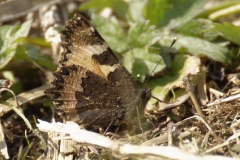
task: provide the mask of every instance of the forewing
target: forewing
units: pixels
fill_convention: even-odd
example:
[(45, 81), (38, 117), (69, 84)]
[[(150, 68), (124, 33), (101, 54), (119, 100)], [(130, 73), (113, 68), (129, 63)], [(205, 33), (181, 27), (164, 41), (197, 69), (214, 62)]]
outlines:
[(55, 78), (50, 88), (45, 92), (51, 96), (57, 111), (62, 111), (67, 114), (67, 119), (88, 126), (105, 127), (114, 119), (124, 119), (126, 114), (125, 113), (128, 107), (135, 107), (134, 105), (140, 91), (139, 87), (130, 74), (117, 58), (101, 36), (88, 20), (79, 15), (75, 15), (71, 20), (69, 20), (65, 28), (61, 33), (63, 42), (62, 46), (64, 50), (60, 58), (59, 66), (54, 75)]

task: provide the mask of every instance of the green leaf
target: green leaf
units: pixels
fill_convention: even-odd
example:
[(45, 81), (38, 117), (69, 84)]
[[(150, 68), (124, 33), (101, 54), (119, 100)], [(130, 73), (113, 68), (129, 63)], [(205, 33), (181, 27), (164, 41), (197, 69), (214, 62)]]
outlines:
[(127, 13), (126, 16), (128, 20), (128, 22), (136, 22), (143, 21), (144, 19), (142, 12), (143, 8), (147, 1), (148, 0), (140, 0), (142, 1), (136, 0), (132, 0), (134, 1), (131, 1), (127, 4), (129, 4), (129, 8)]
[(7, 48), (2, 52), (0, 52), (0, 69), (1, 69), (6, 65), (8, 64), (10, 60), (14, 57), (16, 50), (17, 46), (18, 45), (14, 44), (12, 45)]
[(0, 27), (0, 69), (1, 69), (6, 65), (8, 64), (10, 60), (14, 57), (17, 47), (17, 43), (15, 42), (19, 42), (18, 43), (22, 41), (21, 37), (25, 37), (27, 36), (31, 26), (31, 21), (27, 21), (21, 25), (17, 24), (13, 26), (7, 25), (9, 26), (6, 26)]
[(22, 24), (20, 28), (16, 31), (15, 35), (15, 39), (17, 39), (21, 37), (26, 37), (28, 34), (31, 26), (31, 22), (33, 21), (29, 20), (31, 21), (27, 21)]
[(173, 1), (172, 5), (170, 6), (169, 4), (169, 8), (166, 11), (164, 17), (161, 22), (160, 21), (157, 25), (161, 27), (168, 25), (167, 27), (170, 29), (183, 25), (187, 22), (191, 20), (197, 16), (204, 11), (203, 8), (203, 7), (208, 0), (179, 0), (177, 1)]
[(129, 42), (132, 47), (136, 47), (140, 48), (145, 46), (149, 46), (155, 43), (159, 40), (160, 40), (162, 36), (161, 35), (159, 31), (155, 29), (155, 26), (149, 26), (148, 21), (142, 21), (144, 22), (139, 22), (131, 24), (130, 28), (128, 32)]
[(219, 35), (216, 32), (212, 31), (204, 32), (202, 31), (211, 28), (213, 23), (209, 20), (205, 19), (196, 19), (188, 22), (184, 25), (180, 26), (174, 30), (178, 33), (190, 36), (199, 37), (205, 39), (209, 41), (212, 41), (218, 38)]
[[(1, 26), (0, 29), (0, 36), (1, 38), (6, 37), (7, 33), (8, 35), (9, 30), (10, 30), (14, 27), (10, 25), (3, 25), (5, 26)], [(18, 25), (17, 23), (16, 25)]]
[(126, 13), (127, 13), (128, 9), (128, 7), (127, 3), (121, 0), (101, 0), (100, 4), (99, 1), (99, 0), (91, 0), (84, 3), (80, 6), (80, 10), (94, 9), (95, 9), (99, 11), (107, 7), (112, 8), (115, 13), (116, 11), (117, 15), (118, 15), (122, 18), (124, 18)]
[[(170, 75), (166, 75), (162, 78), (157, 78), (150, 80), (147, 84), (147, 86), (153, 88), (152, 93), (154, 96), (162, 100), (164, 100), (171, 89), (179, 87), (181, 87), (183, 82), (183, 77), (191, 75), (193, 76), (197, 74), (199, 72), (200, 68), (200, 59), (194, 56), (187, 57), (187, 58), (182, 54), (178, 55), (177, 54), (173, 62), (171, 77)], [(154, 101), (153, 99), (152, 102)]]
[(180, 34), (176, 34), (173, 36), (165, 36), (160, 42), (161, 45), (166, 46), (170, 46), (171, 43), (175, 36), (179, 39), (177, 41), (175, 44), (172, 48), (173, 48), (184, 53), (189, 53), (196, 56), (206, 56), (216, 61), (218, 61), (224, 63), (231, 63), (231, 59), (230, 52), (228, 48), (221, 45), (221, 44), (210, 42), (200, 38), (189, 36), (185, 36)]
[(56, 69), (55, 65), (54, 65), (52, 60), (50, 56), (49, 55), (45, 55), (41, 54), (37, 48), (33, 46), (21, 46), (19, 45), (16, 56), (16, 58), (22, 59), (33, 63), (34, 64), (39, 68), (43, 70), (42, 66), (47, 68), (53, 71), (57, 70)]
[(146, 19), (150, 21), (150, 24), (159, 24), (159, 23), (163, 18), (165, 14), (168, 4), (169, 6), (170, 1), (166, 0), (149, 0), (143, 8), (143, 14), (145, 18)]
[(97, 15), (96, 15), (92, 17), (92, 22), (102, 36), (113, 51), (118, 52), (116, 53), (121, 53), (127, 50), (129, 45), (127, 40), (126, 35), (118, 22), (115, 17), (113, 17), (109, 20)]
[[(146, 76), (150, 75), (150, 73), (154, 70), (154, 72), (153, 74), (157, 73), (162, 70), (165, 66), (164, 62), (162, 61), (158, 50), (155, 50), (145, 47), (141, 48), (135, 48), (131, 50), (124, 54), (123, 59), (123, 63), (130, 73), (132, 73), (133, 77), (137, 78), (137, 75), (140, 74), (140, 81), (142, 82), (145, 80)], [(158, 63), (159, 63), (160, 61), (160, 63), (155, 70), (154, 69)]]
[(224, 22), (223, 24), (218, 23), (214, 23), (213, 25), (214, 27), (205, 31), (208, 31), (206, 32), (211, 31), (215, 31), (221, 35), (221, 36), (230, 41), (238, 45), (240, 45), (240, 27), (234, 25), (228, 22)]
[(53, 62), (51, 57), (48, 55), (41, 54), (37, 48), (33, 46), (26, 46), (26, 53), (27, 55), (37, 67), (38, 65), (40, 69), (41, 67), (39, 66), (43, 66), (53, 71), (57, 70), (56, 69), (56, 67)]

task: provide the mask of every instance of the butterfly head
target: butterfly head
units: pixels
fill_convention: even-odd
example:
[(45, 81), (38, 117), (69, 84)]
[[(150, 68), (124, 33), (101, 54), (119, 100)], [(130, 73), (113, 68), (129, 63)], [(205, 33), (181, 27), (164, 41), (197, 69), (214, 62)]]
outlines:
[(152, 89), (148, 88), (142, 88), (140, 92), (139, 97), (145, 104), (148, 102), (152, 95), (151, 92)]

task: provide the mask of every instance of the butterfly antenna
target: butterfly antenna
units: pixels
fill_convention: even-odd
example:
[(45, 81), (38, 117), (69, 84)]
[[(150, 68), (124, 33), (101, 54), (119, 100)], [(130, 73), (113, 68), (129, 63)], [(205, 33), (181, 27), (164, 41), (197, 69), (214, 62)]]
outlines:
[(171, 48), (175, 43), (177, 41), (177, 37), (175, 37), (172, 42), (171, 44), (162, 56), (160, 60), (154, 68), (148, 77), (144, 84), (145, 87), (145, 85), (153, 74), (156, 69), (162, 60), (164, 56), (168, 53)]

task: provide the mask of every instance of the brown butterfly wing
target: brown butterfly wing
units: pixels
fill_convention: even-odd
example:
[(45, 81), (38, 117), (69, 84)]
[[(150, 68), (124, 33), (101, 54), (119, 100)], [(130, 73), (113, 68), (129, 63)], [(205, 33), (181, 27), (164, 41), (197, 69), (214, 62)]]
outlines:
[(79, 15), (75, 15), (71, 20), (69, 20), (65, 28), (61, 33), (63, 41), (62, 46), (64, 50), (61, 56), (58, 69), (54, 74), (55, 79), (51, 84), (50, 88), (45, 91), (51, 96), (55, 106), (55, 110), (58, 112), (64, 112), (68, 120), (84, 125), (90, 128), (106, 127), (114, 120), (130, 120), (132, 115), (125, 112), (135, 112), (133, 108), (141, 107), (142, 112), (149, 98), (149, 96), (143, 100), (138, 96), (141, 90), (138, 84), (134, 80), (131, 75), (121, 63), (97, 31), (87, 19)]

